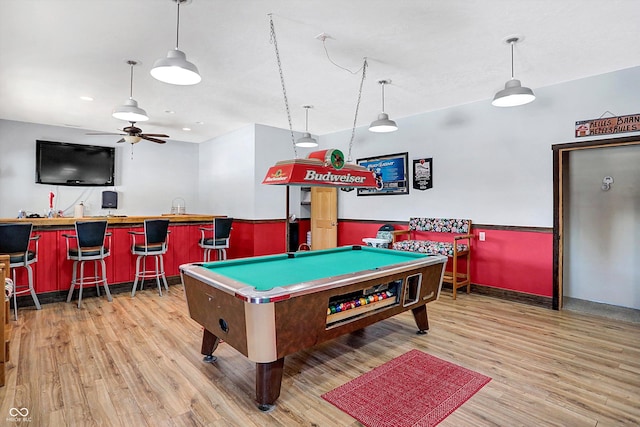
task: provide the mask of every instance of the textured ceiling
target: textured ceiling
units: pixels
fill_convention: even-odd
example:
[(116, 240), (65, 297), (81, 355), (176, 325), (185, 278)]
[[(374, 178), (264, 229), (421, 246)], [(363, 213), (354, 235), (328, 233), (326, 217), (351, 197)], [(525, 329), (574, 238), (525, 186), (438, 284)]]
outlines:
[[(360, 76), (338, 68), (330, 62), (317, 35), (324, 32), (334, 37), (325, 41), (331, 60), (343, 67), (357, 71), (366, 56), (369, 62), (357, 126), (369, 124), (381, 110), (380, 78), (393, 80), (385, 89), (385, 107), (392, 119), (481, 100), (489, 101), (510, 77), (510, 50), (504, 39), (513, 34), (524, 36), (524, 41), (515, 46), (515, 76), (532, 89), (640, 65), (640, 0), (488, 0), (484, 1), (370, 0), (236, 0), (230, 1), (196, 0), (180, 8), (180, 48), (200, 70), (203, 81), (196, 86), (173, 86), (155, 80), (148, 74), (154, 62), (175, 46), (177, 5), (171, 0), (0, 0), (0, 118), (110, 132), (128, 124), (111, 117), (111, 111), (129, 97), (129, 69), (125, 61), (132, 58), (142, 63), (135, 68), (133, 96), (150, 117), (149, 122), (138, 124), (145, 132), (166, 133), (176, 140), (200, 142), (252, 123), (289, 128), (278, 72), (269, 32), (269, 13), (273, 14), (294, 130), (304, 131), (304, 104), (311, 104), (309, 131), (317, 135), (352, 128)], [(83, 95), (94, 97), (93, 103), (80, 100)]]

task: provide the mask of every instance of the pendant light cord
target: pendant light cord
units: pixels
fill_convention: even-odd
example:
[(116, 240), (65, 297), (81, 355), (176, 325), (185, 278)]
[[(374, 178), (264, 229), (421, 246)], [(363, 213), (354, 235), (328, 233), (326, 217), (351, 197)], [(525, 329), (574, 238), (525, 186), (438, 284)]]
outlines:
[(332, 60), (328, 52), (326, 45), (326, 38), (322, 38), (323, 47), (327, 58), (330, 62), (330, 63), (339, 68), (348, 72), (352, 74), (356, 74), (360, 72), (362, 69), (362, 67), (355, 71), (351, 71), (351, 70), (338, 64)]
[(352, 128), (351, 136), (349, 144), (347, 160), (348, 163), (352, 163), (352, 148), (355, 136), (355, 132), (357, 120), (361, 98), (363, 86), (364, 81), (366, 77), (366, 70), (368, 65), (366, 56), (363, 62), (362, 71), (362, 75), (359, 87), (357, 102), (354, 117)]
[(283, 73), (279, 52), (277, 42), (275, 28), (271, 12), (269, 15), (270, 19), (270, 41), (274, 46), (275, 53), (279, 72), (283, 95), (291, 137), (292, 144), (294, 152), (295, 158), (298, 158), (297, 148), (295, 142), (295, 137), (293, 132), (291, 115), (287, 96)]

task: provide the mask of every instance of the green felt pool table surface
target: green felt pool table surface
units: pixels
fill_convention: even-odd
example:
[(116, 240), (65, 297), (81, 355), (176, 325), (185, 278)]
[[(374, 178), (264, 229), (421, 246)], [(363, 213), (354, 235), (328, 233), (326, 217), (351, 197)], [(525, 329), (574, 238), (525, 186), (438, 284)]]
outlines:
[(274, 288), (357, 272), (371, 270), (427, 257), (423, 254), (396, 251), (369, 247), (349, 246), (332, 249), (291, 253), (208, 263), (203, 264), (203, 267), (213, 272), (254, 287), (259, 291), (266, 291)]

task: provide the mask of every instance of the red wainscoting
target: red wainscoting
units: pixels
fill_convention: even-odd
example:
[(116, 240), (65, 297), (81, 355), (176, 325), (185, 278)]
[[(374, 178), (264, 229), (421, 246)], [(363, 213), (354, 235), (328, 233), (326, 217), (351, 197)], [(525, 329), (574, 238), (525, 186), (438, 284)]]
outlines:
[[(198, 245), (201, 236), (200, 229), (204, 225), (180, 224), (170, 226), (169, 239), (167, 253), (165, 256), (165, 271), (168, 276), (174, 276), (179, 275), (179, 267), (183, 264), (203, 261), (204, 251)], [(135, 275), (135, 265), (134, 263), (132, 275)], [(147, 262), (153, 262), (151, 259)]]
[(286, 222), (283, 220), (261, 220), (257, 221), (245, 220), (234, 220), (230, 240), (230, 249), (226, 252), (229, 259), (282, 253), (286, 251)]
[[(38, 251), (38, 262), (33, 264), (36, 293), (41, 293), (68, 290), (71, 282), (73, 262), (66, 259), (66, 240), (63, 234), (75, 234), (73, 227), (65, 230), (52, 230), (44, 229), (36, 230), (33, 234), (40, 235)], [(164, 259), (167, 276), (177, 276), (179, 272), (179, 266), (186, 263), (202, 261), (203, 257), (203, 251), (198, 245), (201, 224), (170, 224), (169, 247)], [(143, 226), (125, 226), (113, 227), (109, 226), (108, 230), (111, 234), (111, 255), (106, 258), (107, 278), (109, 284), (132, 282), (135, 275), (135, 258), (131, 253), (131, 236), (128, 231), (143, 231)], [(21, 268), (17, 270), (17, 279), (19, 283), (27, 283), (27, 277), (25, 269)], [(85, 269), (87, 274), (93, 273), (92, 263), (87, 263)]]
[[(480, 285), (552, 298), (553, 235), (551, 231), (523, 231), (519, 230), (485, 229), (474, 226), (473, 233), (476, 238), (473, 242), (474, 250), (471, 267), (472, 283)], [(379, 228), (384, 223), (362, 223), (354, 221), (339, 222), (338, 245), (362, 244), (362, 238), (375, 236)], [(485, 233), (485, 241), (478, 241), (478, 235), (480, 231)], [(407, 226), (396, 225), (396, 229), (406, 229)]]

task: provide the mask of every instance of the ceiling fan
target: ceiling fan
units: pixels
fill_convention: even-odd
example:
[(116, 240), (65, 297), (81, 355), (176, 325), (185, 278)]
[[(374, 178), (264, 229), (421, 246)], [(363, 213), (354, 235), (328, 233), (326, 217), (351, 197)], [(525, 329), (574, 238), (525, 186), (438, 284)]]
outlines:
[(117, 141), (117, 143), (121, 143), (125, 142), (133, 144), (137, 143), (144, 139), (156, 143), (163, 144), (167, 141), (157, 138), (169, 138), (169, 135), (164, 134), (160, 134), (142, 133), (141, 129), (135, 126), (135, 122), (130, 122), (131, 126), (124, 127), (122, 130), (123, 133), (87, 133), (87, 135), (120, 135), (124, 137)]

